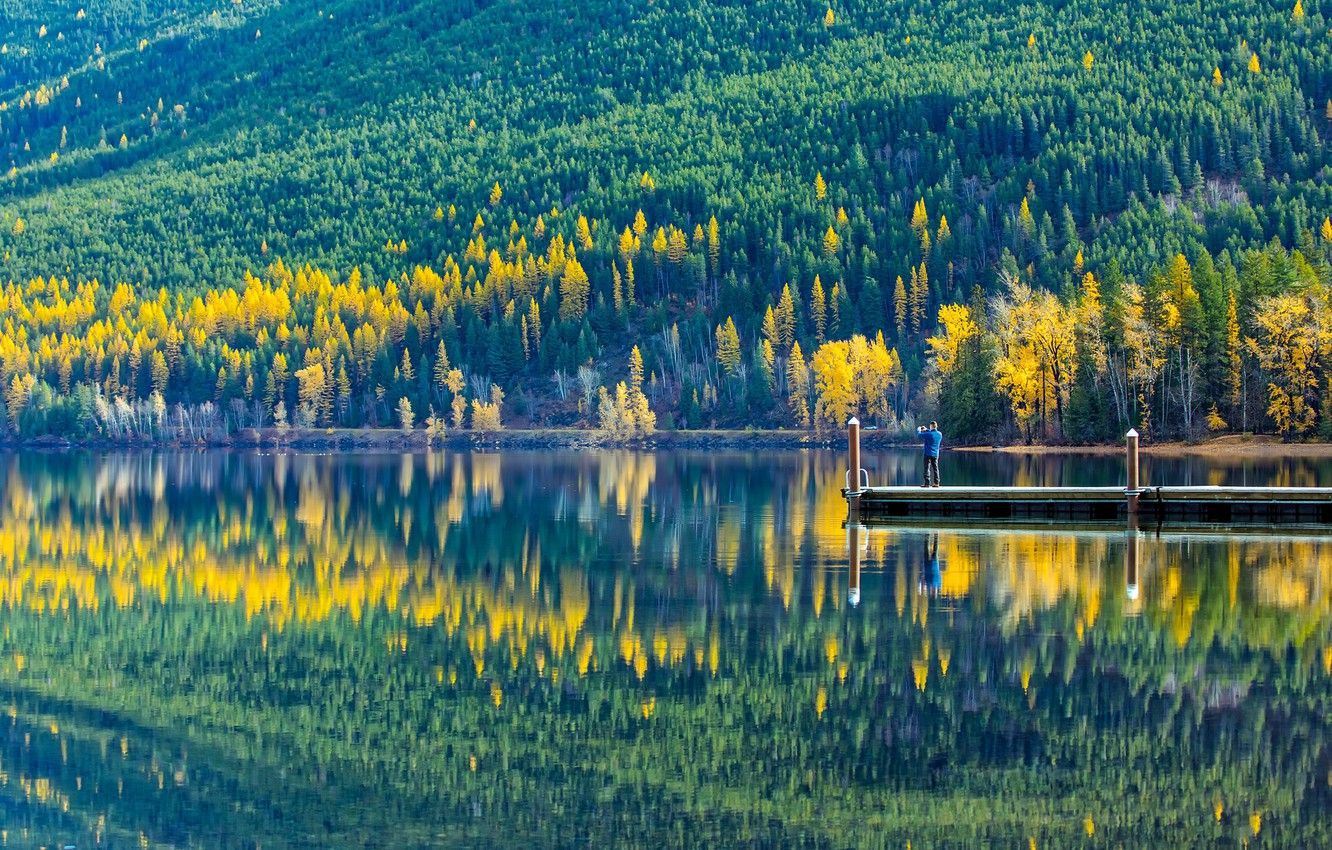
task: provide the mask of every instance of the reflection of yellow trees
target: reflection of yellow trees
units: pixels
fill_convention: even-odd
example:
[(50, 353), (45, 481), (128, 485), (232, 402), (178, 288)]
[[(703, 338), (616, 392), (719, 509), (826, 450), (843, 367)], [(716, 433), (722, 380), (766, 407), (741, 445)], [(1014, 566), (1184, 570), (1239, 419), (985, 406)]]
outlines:
[[(847, 643), (831, 637), (844, 607), (848, 537), (837, 456), (808, 454), (740, 503), (726, 501), (724, 470), (663, 493), (658, 478), (675, 472), (647, 453), (611, 452), (584, 458), (575, 472), (579, 519), (560, 532), (513, 535), (500, 511), (525, 493), (498, 456), (392, 458), (383, 490), (358, 492), (307, 458), (283, 459), (259, 485), (177, 503), (167, 496), (177, 485), (161, 466), (98, 468), (85, 494), (72, 499), (36, 479), (27, 482), (11, 464), (0, 506), (0, 605), (39, 612), (91, 611), (197, 600), (233, 607), (276, 628), (343, 617), (355, 623), (378, 611), (403, 620), (382, 637), (391, 652), (405, 652), (409, 628), (437, 628), (465, 643), (478, 676), (490, 665), (532, 657), (539, 675), (586, 675), (618, 659), (640, 680), (657, 667), (719, 670), (721, 647), (717, 622), (682, 626), (681, 608), (655, 609), (649, 622), (636, 622), (634, 597), (660, 588), (661, 570), (674, 576), (688, 557), (711, 558), (720, 572), (702, 581), (757, 582), (795, 619), (819, 621), (819, 640), (834, 674), (855, 666)], [(1143, 613), (1179, 646), (1222, 629), (1275, 647), (1332, 620), (1332, 540), (1247, 538), (1191, 546), (1141, 537), (1140, 597), (1125, 599), (1124, 539), (1114, 535), (1014, 530), (938, 532), (939, 583), (926, 591), (928, 562), (923, 531), (875, 529), (860, 536), (866, 575), (887, 569), (885, 597), (901, 616), (920, 626), (967, 603), (994, 613), (1008, 633), (1041, 612), (1062, 608), (1079, 640), (1105, 617)], [(616, 571), (613, 607), (593, 612), (592, 577), (581, 556), (608, 528), (637, 553), (646, 534), (654, 560), (643, 575)], [(927, 649), (911, 667), (919, 686), (947, 675), (952, 654), (939, 646), (937, 667)], [(441, 554), (461, 540), (479, 574), (451, 569)], [(564, 517), (560, 492), (530, 506)]]
[[(1196, 639), (1210, 640), (1214, 633), (1241, 634), (1251, 645), (1284, 648), (1289, 640), (1299, 641), (1332, 623), (1332, 538), (1279, 539), (1257, 537), (1199, 540), (1138, 538), (1140, 595), (1131, 598), (1126, 589), (1125, 550), (1129, 540), (1115, 535), (1014, 530), (939, 532), (938, 556), (941, 566), (937, 601), (922, 591), (928, 534), (922, 531), (871, 529), (863, 563), (866, 570), (889, 569), (891, 595), (899, 616), (924, 624), (932, 606), (951, 607), (968, 598), (995, 610), (1002, 628), (1010, 631), (1039, 613), (1065, 605), (1071, 613), (1071, 626), (1079, 639), (1099, 622), (1108, 603), (1119, 617), (1145, 614), (1181, 647)], [(1209, 610), (1206, 633), (1199, 635), (1198, 617)], [(820, 594), (816, 578), (813, 593), (816, 608)], [(1332, 649), (1324, 662), (1332, 669)], [(919, 682), (923, 666), (915, 671)]]

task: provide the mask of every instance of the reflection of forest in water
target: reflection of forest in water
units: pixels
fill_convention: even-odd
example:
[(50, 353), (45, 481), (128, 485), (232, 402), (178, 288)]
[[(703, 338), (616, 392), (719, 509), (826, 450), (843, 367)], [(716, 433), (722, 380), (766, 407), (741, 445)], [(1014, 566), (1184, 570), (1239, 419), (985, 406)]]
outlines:
[[(1324, 844), (1332, 769), (1326, 737), (1332, 661), (1332, 537), (1129, 536), (1121, 532), (874, 529), (858, 536), (859, 605), (852, 607), (840, 457), (822, 452), (715, 454), (602, 452), (337, 457), (239, 454), (0, 455), (0, 603), (7, 616), (0, 670), (13, 724), (0, 775), (13, 818), (46, 836), (234, 846), (405, 843), (766, 842), (875, 846), (888, 839), (1038, 841), (1040, 846), (1094, 840), (1241, 841)], [(880, 473), (913, 476), (915, 457), (882, 455)], [(1011, 474), (1066, 478), (1074, 472), (1021, 463)], [(1114, 475), (1084, 460), (1077, 475)], [(989, 456), (969, 476), (997, 474)]]

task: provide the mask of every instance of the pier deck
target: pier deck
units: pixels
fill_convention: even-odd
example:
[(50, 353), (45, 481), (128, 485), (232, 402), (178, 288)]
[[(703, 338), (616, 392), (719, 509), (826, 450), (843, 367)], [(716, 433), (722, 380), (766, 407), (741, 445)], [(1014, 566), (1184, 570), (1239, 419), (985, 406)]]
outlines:
[(1141, 521), (1211, 524), (1254, 523), (1332, 525), (1332, 488), (1173, 486), (1148, 487), (1132, 491), (1116, 487), (949, 487), (929, 488), (898, 486), (894, 487), (862, 487), (859, 493), (844, 490), (844, 495), (855, 502), (861, 520), (938, 517), (1001, 520), (1063, 519), (1070, 520), (1116, 521), (1130, 518), (1132, 496), (1137, 496), (1137, 515)]
[(1146, 486), (1141, 482), (1138, 459), (1140, 435), (1133, 429), (1126, 434), (1125, 483), (1124, 487), (980, 486), (921, 487), (917, 486), (870, 486), (868, 473), (861, 465), (859, 421), (853, 417), (848, 424), (848, 467), (842, 492), (848, 503), (850, 523), (948, 518), (990, 521), (1073, 520), (1077, 521), (1204, 525), (1299, 525), (1320, 527), (1332, 525), (1332, 487)]

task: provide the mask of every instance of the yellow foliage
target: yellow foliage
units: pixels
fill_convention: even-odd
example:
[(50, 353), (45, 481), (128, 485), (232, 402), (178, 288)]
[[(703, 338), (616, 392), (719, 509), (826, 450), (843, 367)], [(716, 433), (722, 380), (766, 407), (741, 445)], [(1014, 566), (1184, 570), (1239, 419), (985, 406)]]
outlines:
[(980, 334), (980, 327), (973, 321), (970, 309), (965, 305), (954, 304), (941, 306), (938, 317), (942, 335), (930, 337), (926, 340), (930, 355), (940, 374), (946, 377), (953, 373), (961, 347), (967, 342)]

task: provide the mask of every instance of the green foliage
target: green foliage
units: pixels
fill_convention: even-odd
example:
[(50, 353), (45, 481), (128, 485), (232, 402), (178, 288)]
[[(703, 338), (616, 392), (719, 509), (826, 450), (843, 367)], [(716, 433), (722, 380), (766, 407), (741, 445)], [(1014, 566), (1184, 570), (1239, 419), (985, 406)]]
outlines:
[[(1329, 99), (1327, 22), (1316, 8), (1296, 23), (1285, 4), (1210, 0), (1205, 4), (1002, 2), (839, 3), (832, 27), (821, 10), (793, 0), (593, 2), (577, 5), (379, 0), (91, 3), (81, 17), (74, 5), (41, 0), (6, 17), (0, 91), (0, 278), (21, 281), (54, 274), (200, 298), (282, 258), (294, 269), (312, 263), (343, 280), (357, 267), (368, 282), (399, 281), (420, 264), (443, 270), (454, 257), (468, 287), (486, 278), (492, 250), (513, 261), (520, 237), (538, 257), (558, 235), (589, 278), (550, 276), (532, 293), (546, 324), (525, 338), (501, 301), (458, 310), (449, 353), (467, 372), (549, 398), (552, 371), (571, 374), (590, 357), (611, 362), (678, 320), (691, 365), (708, 369), (709, 330), (734, 315), (745, 352), (759, 336), (761, 317), (789, 281), (802, 310), (817, 274), (829, 291), (828, 337), (885, 332), (915, 385), (935, 309), (978, 286), (996, 292), (995, 270), (1005, 256), (1038, 287), (1061, 293), (1077, 285), (1076, 253), (1100, 276), (1113, 265), (1142, 281), (1178, 254), (1239, 256), (1272, 240), (1303, 249), (1332, 207), (1322, 104)], [(361, 403), (378, 385), (424, 410), (429, 392), (375, 381), (338, 417), (345, 422), (392, 422), (391, 402)], [(926, 281), (899, 338), (889, 284), (916, 269)], [(204, 356), (170, 395), (200, 400), (218, 377)], [(642, 210), (646, 226), (633, 252), (634, 294), (613, 291), (629, 275), (619, 236)], [(685, 413), (684, 374), (662, 374), (664, 411)], [(758, 424), (786, 424), (759, 391), (739, 388)], [(800, 314), (796, 334), (813, 353), (814, 320)], [(565, 424), (578, 417), (558, 405), (541, 415)], [(687, 382), (716, 391), (728, 390), (699, 372)], [(693, 235), (715, 215), (717, 237)], [(435, 353), (408, 341), (414, 363)], [(661, 253), (652, 246), (659, 228), (671, 235)], [(730, 425), (729, 410), (699, 411)]]

